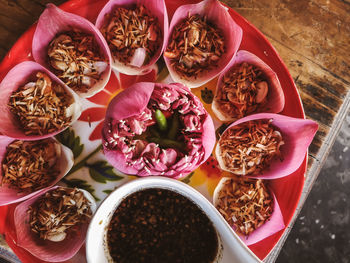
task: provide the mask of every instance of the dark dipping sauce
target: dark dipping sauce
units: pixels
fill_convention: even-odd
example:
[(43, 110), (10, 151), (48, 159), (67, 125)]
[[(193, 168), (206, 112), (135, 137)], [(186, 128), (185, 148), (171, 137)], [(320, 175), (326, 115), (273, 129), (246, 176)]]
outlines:
[(175, 192), (164, 189), (152, 188), (133, 193), (125, 198), (117, 208), (108, 227), (107, 238), (108, 246), (110, 254), (115, 263), (134, 263), (138, 262), (163, 263), (205, 263), (213, 262), (216, 257), (218, 250), (218, 237), (212, 223), (208, 217), (204, 214), (200, 208), (187, 198)]

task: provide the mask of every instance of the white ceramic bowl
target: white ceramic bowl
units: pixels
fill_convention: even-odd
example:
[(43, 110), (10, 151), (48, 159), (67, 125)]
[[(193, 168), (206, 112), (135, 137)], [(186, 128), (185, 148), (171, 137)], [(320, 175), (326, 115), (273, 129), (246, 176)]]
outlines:
[(111, 193), (102, 203), (93, 217), (88, 230), (86, 242), (86, 255), (88, 263), (105, 263), (112, 262), (107, 248), (106, 233), (107, 228), (115, 210), (125, 197), (133, 193), (144, 189), (157, 188), (171, 190), (186, 197), (196, 204), (211, 220), (219, 236), (220, 243), (216, 262), (225, 263), (252, 263), (261, 262), (249, 249), (232, 230), (231, 228), (212, 204), (202, 195), (197, 191), (186, 184), (176, 180), (162, 177), (153, 176), (134, 180), (120, 187)]

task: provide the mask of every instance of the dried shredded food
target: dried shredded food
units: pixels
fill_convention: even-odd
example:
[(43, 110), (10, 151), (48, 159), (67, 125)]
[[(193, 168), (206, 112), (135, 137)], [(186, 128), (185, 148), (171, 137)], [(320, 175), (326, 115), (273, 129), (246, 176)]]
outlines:
[(67, 109), (73, 102), (72, 96), (66, 92), (62, 86), (51, 81), (51, 79), (44, 73), (38, 71), (35, 82), (30, 82), (16, 90), (10, 97), (8, 104), (10, 110), (15, 116), (21, 129), (23, 129), (26, 135), (41, 135), (51, 133), (62, 129), (68, 126), (72, 118), (67, 111)]
[(153, 263), (209, 263), (213, 262), (218, 252), (218, 237), (213, 224), (200, 208), (187, 198), (175, 192), (164, 189), (151, 188), (131, 194), (125, 198), (117, 208), (108, 226), (107, 239), (109, 251), (114, 262)]
[(48, 50), (48, 59), (50, 64), (53, 68), (54, 73), (66, 84), (76, 92), (85, 93), (100, 79), (100, 76), (107, 67), (106, 57), (104, 58), (96, 41), (94, 36), (73, 30), (68, 32), (64, 32), (60, 34), (50, 42)]
[(148, 60), (154, 56), (162, 43), (162, 33), (158, 19), (154, 16), (142, 5), (128, 9), (119, 7), (110, 14), (106, 15), (106, 23), (101, 31), (109, 46), (113, 55), (117, 60), (126, 64), (131, 62), (131, 60), (136, 50), (140, 48), (144, 49), (146, 53), (146, 57), (143, 64), (146, 64)]
[(258, 106), (262, 105), (266, 102), (266, 98), (268, 91), (268, 84), (262, 71), (257, 67), (251, 64), (244, 62), (233, 67), (223, 76), (222, 85), (218, 90), (215, 98), (221, 111), (226, 115), (238, 119), (255, 112)]
[(206, 17), (202, 17), (199, 15), (191, 15), (189, 14), (187, 18), (174, 27), (173, 31), (171, 34), (167, 48), (164, 54), (167, 58), (171, 59), (170, 61), (171, 65), (182, 78), (187, 79), (204, 73), (217, 66), (221, 56), (223, 55), (225, 51), (224, 38), (222, 32), (216, 27), (208, 21)]
[(21, 192), (33, 192), (39, 189), (46, 187), (56, 178), (59, 173), (59, 167), (56, 166), (57, 161), (61, 153), (57, 143), (52, 139), (44, 139), (46, 140), (32, 141), (24, 141), (18, 140), (13, 142), (8, 145), (5, 157), (2, 164), (2, 179), (1, 184), (17, 190)]
[(233, 126), (224, 132), (219, 141), (220, 154), (226, 169), (237, 175), (255, 175), (263, 172), (264, 169), (268, 168), (270, 161), (276, 158), (282, 159), (280, 148), (284, 143), (281, 133), (276, 127), (271, 124), (272, 120), (257, 120), (253, 121), (245, 122), (235, 126)]
[(83, 192), (77, 189), (72, 189), (59, 187), (59, 188), (47, 192), (30, 206), (27, 212), (29, 213), (29, 222), (31, 230), (39, 235), (41, 239), (58, 242), (64, 240), (68, 233), (73, 233), (78, 230), (77, 227), (91, 219), (92, 213), (88, 199), (84, 196)]
[(216, 205), (216, 207), (230, 225), (234, 227), (235, 231), (247, 236), (252, 232), (264, 224), (270, 218), (273, 211), (273, 199), (265, 184), (261, 179), (257, 180), (240, 177), (234, 177), (225, 181), (218, 195), (218, 199)]

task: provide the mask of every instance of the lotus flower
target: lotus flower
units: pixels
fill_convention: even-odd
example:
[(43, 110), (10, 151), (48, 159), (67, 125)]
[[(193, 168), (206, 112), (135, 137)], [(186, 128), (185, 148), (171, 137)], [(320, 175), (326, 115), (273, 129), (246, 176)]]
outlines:
[(38, 72), (45, 73), (51, 80), (53, 82), (63, 87), (67, 94), (72, 98), (73, 102), (66, 110), (66, 117), (70, 116), (71, 120), (66, 127), (67, 127), (79, 118), (81, 107), (78, 96), (52, 73), (42, 66), (35, 62), (27, 61), (19, 64), (12, 69), (8, 73), (0, 84), (0, 116), (1, 122), (0, 129), (0, 133), (13, 138), (25, 140), (34, 140), (47, 138), (56, 135), (64, 129), (60, 129), (56, 131), (41, 135), (26, 135), (24, 131), (13, 114), (10, 110), (8, 105), (11, 95), (19, 88), (26, 85), (31, 82)]
[[(73, 154), (70, 149), (64, 146), (53, 139), (50, 139), (56, 144), (57, 148), (55, 152), (59, 154), (57, 162), (55, 166), (59, 169), (59, 173), (50, 184), (45, 187), (45, 189), (51, 187), (61, 180), (68, 172), (72, 168), (73, 164)], [(3, 183), (3, 165), (0, 168), (0, 206), (9, 204), (19, 202), (34, 196), (43, 189), (38, 189), (34, 192), (30, 193), (26, 192), (21, 192), (17, 189), (11, 188), (7, 185)], [(3, 161), (7, 153), (7, 146), (16, 140), (5, 136), (0, 136), (0, 163), (3, 164)]]
[(259, 58), (253, 54), (249, 52), (244, 50), (239, 50), (234, 59), (230, 62), (225, 70), (220, 74), (219, 79), (217, 84), (216, 93), (212, 105), (212, 109), (216, 116), (222, 121), (227, 122), (236, 120), (245, 116), (236, 116), (230, 115), (220, 109), (220, 103), (217, 98), (218, 93), (223, 87), (223, 82), (224, 76), (230, 72), (235, 66), (245, 62), (256, 67), (263, 72), (264, 76), (263, 76), (268, 84), (268, 90), (266, 90), (267, 96), (265, 92), (266, 100), (264, 103), (258, 104), (257, 109), (253, 112), (248, 112), (249, 114), (254, 113), (278, 113), (282, 111), (284, 107), (285, 101), (284, 94), (276, 73), (266, 64)]
[(152, 66), (154, 65), (161, 55), (165, 47), (166, 39), (168, 32), (168, 17), (166, 8), (164, 0), (156, 0), (152, 1), (142, 0), (110, 0), (104, 7), (101, 11), (96, 21), (96, 27), (101, 30), (108, 23), (107, 19), (118, 7), (129, 8), (135, 6), (139, 7), (144, 6), (148, 12), (157, 18), (161, 32), (162, 36), (158, 36), (155, 38), (161, 37), (160, 45), (156, 52), (146, 62), (146, 52), (144, 48), (140, 47), (136, 49), (131, 59), (131, 62), (127, 64), (119, 60), (112, 52), (113, 60), (112, 66), (116, 70), (122, 73), (130, 75), (146, 74), (146, 73), (150, 72)]
[(153, 70), (147, 74), (143, 75), (134, 76), (122, 74), (115, 74), (112, 72), (110, 80), (106, 86), (103, 91), (88, 99), (92, 103), (96, 104), (96, 107), (92, 107), (84, 110), (81, 115), (79, 119), (81, 121), (91, 123), (98, 122), (94, 129), (91, 133), (89, 137), (89, 141), (101, 140), (103, 124), (107, 108), (110, 101), (116, 94), (134, 84), (138, 82), (146, 82), (155, 81), (156, 77), (156, 70)]
[[(63, 11), (54, 5), (50, 3), (40, 17), (34, 34), (32, 46), (32, 53), (35, 61), (46, 67), (54, 71), (54, 69), (48, 61), (48, 51), (50, 42), (61, 33), (67, 33), (75, 31), (87, 34), (92, 35), (100, 53), (106, 61), (97, 61), (88, 66), (93, 68), (99, 73), (99, 78), (96, 82), (92, 82), (91, 87), (85, 91), (77, 91), (78, 95), (82, 97), (90, 97), (102, 90), (108, 81), (111, 73), (111, 68), (110, 64), (111, 58), (110, 52), (107, 44), (99, 30), (90, 22), (86, 19), (77, 15)], [(83, 82), (90, 82), (89, 77), (91, 69), (84, 69), (85, 78), (83, 78)]]
[[(237, 233), (243, 242), (248, 246), (258, 242), (268, 237), (285, 228), (283, 216), (277, 199), (274, 193), (274, 186), (269, 186), (268, 189), (273, 198), (273, 211), (270, 218), (266, 222), (251, 233), (247, 236), (243, 235), (244, 234)], [(213, 202), (214, 206), (217, 206), (219, 198), (219, 194), (224, 184), (228, 180), (233, 180), (230, 178), (225, 177), (220, 180), (214, 192), (213, 198)], [(235, 230), (233, 226), (233, 230)]]
[[(261, 113), (248, 116), (237, 121), (232, 124), (225, 130), (223, 134), (229, 130), (230, 128), (249, 121), (260, 120), (271, 120), (271, 124), (277, 128), (281, 134), (284, 145), (280, 146), (280, 151), (282, 160), (278, 159), (272, 159), (268, 167), (260, 174), (249, 177), (264, 179), (274, 179), (283, 177), (289, 175), (299, 168), (305, 157), (308, 147), (311, 143), (318, 128), (318, 124), (315, 121), (289, 117), (277, 114), (267, 113)], [(215, 149), (216, 157), (222, 170), (232, 172), (226, 166), (223, 160), (222, 151), (220, 148), (220, 140)]]
[[(25, 249), (39, 259), (50, 262), (61, 262), (70, 259), (77, 253), (84, 242), (89, 223), (89, 221), (74, 227), (77, 227), (76, 231), (72, 232), (67, 232), (67, 236), (62, 241), (56, 242), (41, 239), (39, 236), (30, 229), (29, 220), (30, 216), (28, 212), (29, 207), (36, 202), (39, 198), (47, 193), (47, 192), (52, 191), (58, 188), (65, 188), (57, 186), (40, 192), (30, 198), (17, 206), (14, 212), (14, 225), (16, 229), (17, 242), (16, 245)], [(92, 213), (94, 213), (96, 209), (96, 205), (92, 196), (86, 190), (78, 189), (83, 192), (85, 198), (90, 202)]]
[[(143, 82), (135, 84), (117, 95), (109, 104), (102, 134), (103, 140), (104, 152), (107, 159), (114, 167), (122, 172), (139, 176), (160, 175), (176, 178), (181, 178), (195, 169), (209, 157), (215, 144), (215, 135), (213, 122), (201, 103), (186, 87), (180, 84), (164, 84)], [(166, 130), (159, 129), (159, 120), (157, 120), (157, 114), (162, 117), (162, 123), (168, 115), (167, 122), (171, 123)]]
[(175, 27), (190, 15), (198, 15), (201, 17), (206, 17), (207, 20), (222, 32), (224, 40), (224, 45), (225, 51), (219, 59), (217, 65), (211, 69), (198, 74), (194, 74), (189, 78), (184, 78), (176, 71), (172, 65), (172, 61), (169, 57), (164, 55), (164, 59), (170, 74), (174, 81), (181, 83), (191, 88), (199, 87), (212, 79), (222, 72), (230, 62), (233, 60), (242, 40), (242, 30), (233, 20), (226, 8), (220, 4), (220, 2), (216, 0), (205, 0), (197, 4), (192, 4), (180, 6), (175, 12), (170, 23), (167, 47), (169, 46), (170, 37)]

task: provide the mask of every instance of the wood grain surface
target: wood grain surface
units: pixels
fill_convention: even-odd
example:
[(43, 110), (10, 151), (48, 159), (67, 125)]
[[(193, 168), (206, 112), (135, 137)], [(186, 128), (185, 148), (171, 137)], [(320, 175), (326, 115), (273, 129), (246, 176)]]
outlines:
[[(342, 122), (350, 106), (350, 0), (345, 0), (224, 0), (223, 2), (234, 9), (259, 29), (268, 39), (276, 49), (286, 64), (299, 90), (307, 118), (317, 121), (320, 126), (319, 130), (309, 150), (309, 161), (304, 190), (298, 209), (289, 228), (290, 229), (315, 181), (324, 161), (327, 156)], [(65, 0), (0, 0), (0, 58), (1, 60), (19, 37), (36, 21), (48, 2), (58, 5), (62, 4)], [(287, 236), (289, 231), (286, 231), (276, 248), (270, 254), (265, 261), (274, 262)]]

